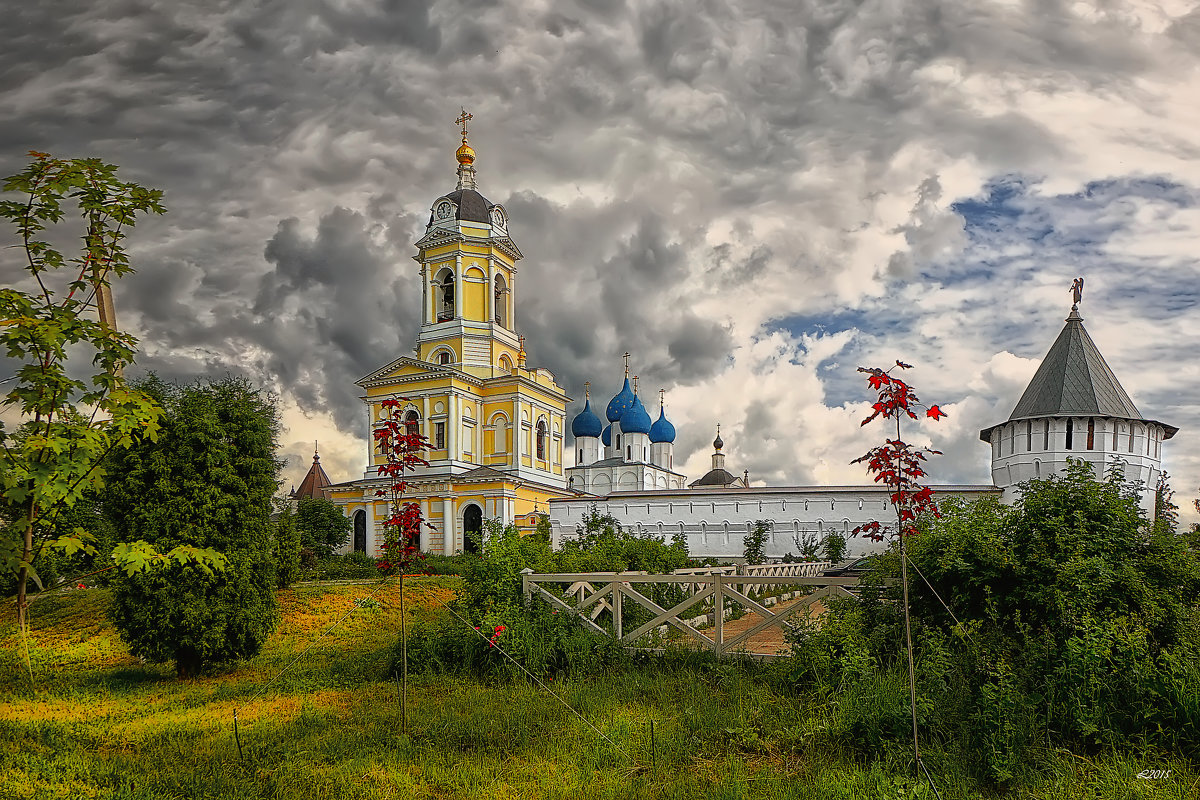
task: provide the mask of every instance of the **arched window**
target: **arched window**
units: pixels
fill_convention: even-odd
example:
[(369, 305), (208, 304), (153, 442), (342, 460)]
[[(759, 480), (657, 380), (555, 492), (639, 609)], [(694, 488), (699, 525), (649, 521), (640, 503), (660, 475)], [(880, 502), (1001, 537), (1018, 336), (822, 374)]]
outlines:
[(1041, 464), (1040, 460), (1034, 460), (1035, 472), (1035, 478), (1041, 479)]
[(442, 350), (438, 355), (438, 363), (442, 365), (447, 365), (451, 363), (451, 354), (447, 351)]
[(537, 424), (536, 443), (536, 453), (539, 460), (546, 460), (546, 439), (547, 431), (545, 421), (540, 418)]
[(499, 366), (502, 371), (510, 375), (513, 371), (512, 363), (507, 355), (502, 355), (499, 360)]
[(508, 290), (503, 276), (497, 275), (494, 282), (494, 319), (495, 323), (503, 327), (507, 326), (506, 306)]
[(631, 453), (631, 446), (626, 446), (626, 458), (627, 462), (632, 460)]
[(406, 435), (413, 436), (420, 434), (420, 427), (419, 416), (415, 410), (409, 410), (406, 414), (404, 420), (405, 431)]
[(449, 270), (444, 270), (439, 276), (440, 302), (437, 309), (437, 322), (449, 320), (455, 318), (455, 283), (454, 274)]

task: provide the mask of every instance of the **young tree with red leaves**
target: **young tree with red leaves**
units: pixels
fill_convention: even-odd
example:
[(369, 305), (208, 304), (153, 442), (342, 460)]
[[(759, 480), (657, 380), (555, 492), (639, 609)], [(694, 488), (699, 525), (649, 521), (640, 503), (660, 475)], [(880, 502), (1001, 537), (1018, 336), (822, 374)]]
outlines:
[(929, 448), (917, 448), (901, 440), (901, 419), (907, 418), (918, 420), (917, 410), (925, 408), (925, 417), (936, 421), (946, 415), (938, 405), (924, 406), (910, 385), (890, 373), (897, 369), (911, 369), (910, 365), (897, 360), (895, 366), (887, 370), (859, 367), (858, 371), (868, 375), (868, 383), (878, 396), (871, 413), (860, 425), (866, 425), (878, 417), (895, 422), (895, 436), (850, 463), (864, 463), (876, 482), (887, 484), (890, 499), (896, 511), (896, 523), (893, 531), (878, 520), (854, 528), (853, 534), (863, 534), (876, 541), (882, 541), (889, 533), (898, 539), (901, 558), (901, 577), (913, 731), (914, 756), (918, 766), (923, 770), (918, 743), (914, 666), (909, 607), (907, 571), (908, 562), (906, 538), (916, 533), (916, 520), (923, 514), (940, 515), (930, 487), (922, 485), (921, 480), (928, 476), (922, 465), (930, 455), (941, 455), (940, 451)]
[(385, 532), (382, 557), (377, 564), (382, 576), (397, 575), (399, 580), (403, 685), (401, 707), (402, 731), (406, 732), (407, 659), (404, 614), (404, 572), (424, 557), (419, 548), (421, 526), (424, 522), (418, 502), (402, 501), (408, 485), (404, 477), (407, 472), (429, 463), (420, 454), (428, 445), (427, 440), (404, 423), (399, 400), (391, 399), (382, 402), (381, 406), (385, 411), (384, 419), (373, 433), (376, 444), (387, 461), (379, 467), (379, 475), (388, 477), (391, 482), (387, 488), (378, 490), (376, 496), (387, 497), (389, 501), (389, 517), (384, 523)]

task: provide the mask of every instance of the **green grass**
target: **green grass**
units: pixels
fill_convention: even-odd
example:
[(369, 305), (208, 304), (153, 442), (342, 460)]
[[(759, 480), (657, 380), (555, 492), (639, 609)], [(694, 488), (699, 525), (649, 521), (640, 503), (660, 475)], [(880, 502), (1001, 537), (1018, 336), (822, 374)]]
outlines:
[[(45, 598), (34, 605), (29, 643), (33, 683), (26, 669), (22, 639), (11, 621), (0, 627), (0, 798), (881, 798), (933, 796), (909, 775), (902, 748), (868, 762), (812, 745), (827, 717), (815, 699), (779, 691), (752, 670), (707, 663), (699, 657), (643, 666), (601, 678), (556, 678), (551, 685), (615, 746), (544, 692), (523, 682), (493, 683), (414, 671), (410, 684), (409, 732), (402, 735), (396, 683), (383, 674), (400, 625), (395, 587), (379, 593), (380, 608), (357, 610), (328, 637), (319, 634), (375, 588), (360, 586), (301, 587), (280, 592), (282, 623), (257, 658), (216, 675), (180, 682), (168, 665), (148, 665), (130, 657), (104, 617), (105, 590), (83, 590)], [(1112, 756), (1088, 760), (1066, 753), (1048, 754), (1036, 780), (1005, 794), (979, 791), (934, 749), (927, 756), (945, 797), (1098, 798), (1193, 798), (1200, 775), (1182, 759)], [(459, 581), (455, 577), (410, 580), (406, 600), (411, 620), (441, 614), (434, 597), (449, 598)], [(1142, 769), (1171, 769), (1171, 779), (1139, 780)], [(313, 647), (288, 673), (261, 692), (300, 651)], [(233, 711), (238, 711), (241, 754), (233, 734)]]

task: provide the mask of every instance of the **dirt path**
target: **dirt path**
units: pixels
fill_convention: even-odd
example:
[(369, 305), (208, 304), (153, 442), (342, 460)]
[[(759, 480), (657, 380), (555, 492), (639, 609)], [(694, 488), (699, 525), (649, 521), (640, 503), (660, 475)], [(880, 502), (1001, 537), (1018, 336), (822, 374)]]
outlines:
[[(747, 640), (739, 644), (737, 649), (757, 654), (781, 654), (787, 651), (788, 646), (784, 638), (784, 629), (777, 625), (771, 625), (754, 634)], [(726, 621), (723, 626), (723, 639), (729, 641), (762, 621), (762, 616), (752, 612), (748, 612), (739, 619)], [(820, 600), (814, 601), (807, 615), (812, 619), (824, 613), (826, 609)], [(800, 602), (799, 598), (775, 605), (771, 610), (778, 613)], [(701, 631), (711, 638), (713, 634), (711, 626)], [(788, 620), (803, 618), (805, 612), (799, 612)]]

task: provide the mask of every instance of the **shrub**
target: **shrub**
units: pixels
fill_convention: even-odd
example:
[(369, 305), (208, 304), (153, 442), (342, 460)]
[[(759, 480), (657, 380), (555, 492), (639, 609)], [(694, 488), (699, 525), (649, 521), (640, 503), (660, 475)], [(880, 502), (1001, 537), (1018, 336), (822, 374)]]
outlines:
[(178, 545), (210, 547), (223, 552), (229, 563), (224, 571), (212, 574), (189, 565), (173, 564), (152, 572), (117, 578), (109, 615), (133, 654), (154, 661), (175, 661), (179, 677), (188, 677), (210, 666), (256, 655), (278, 620), (274, 590), (277, 578), (269, 513), (280, 463), (274, 458), (279, 421), (268, 398), (243, 380), (228, 378), (205, 385), (171, 386), (152, 378), (139, 387), (156, 398), (165, 410), (157, 442), (145, 440), (115, 454), (109, 467), (105, 504), (118, 529), (133, 539), (147, 539), (161, 551)]
[[(1132, 742), (1199, 757), (1200, 664), (1200, 561), (1182, 539), (1142, 518), (1134, 488), (1114, 478), (1098, 482), (1090, 466), (1074, 461), (1063, 475), (1024, 484), (1021, 499), (1009, 509), (992, 498), (972, 503), (945, 501), (941, 519), (925, 521), (922, 532), (910, 540), (910, 593), (918, 690), (918, 717), (927, 737), (946, 739), (960, 761), (978, 777), (1002, 785), (1019, 779), (1047, 745), (1091, 753)], [(903, 652), (896, 584), (898, 554), (890, 552), (867, 578), (861, 602), (833, 602), (823, 626), (797, 635), (791, 663), (793, 683), (839, 699), (827, 735), (866, 754), (886, 741), (904, 742), (912, 728), (891, 731), (892, 683)]]
[(285, 588), (297, 580), (300, 575), (301, 555), (300, 536), (290, 504), (284, 501), (279, 504), (279, 509), (273, 523), (275, 566), (276, 564), (276, 588)]

